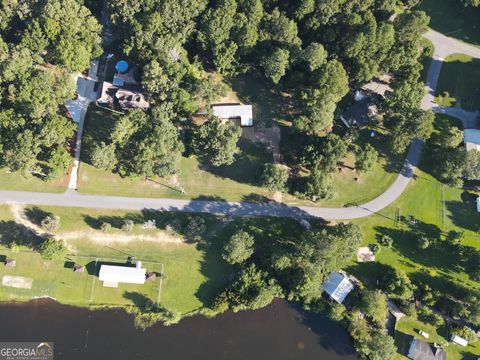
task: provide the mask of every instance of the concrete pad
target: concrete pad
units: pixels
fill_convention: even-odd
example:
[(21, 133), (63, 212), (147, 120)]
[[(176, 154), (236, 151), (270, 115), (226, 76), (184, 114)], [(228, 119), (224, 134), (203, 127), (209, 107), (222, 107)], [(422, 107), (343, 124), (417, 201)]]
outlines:
[(358, 249), (357, 254), (357, 261), (360, 262), (374, 262), (375, 260), (375, 256), (373, 252), (371, 251), (369, 247), (362, 247)]
[(19, 276), (4, 275), (2, 279), (2, 285), (15, 288), (31, 289), (33, 283), (33, 279), (25, 277)]

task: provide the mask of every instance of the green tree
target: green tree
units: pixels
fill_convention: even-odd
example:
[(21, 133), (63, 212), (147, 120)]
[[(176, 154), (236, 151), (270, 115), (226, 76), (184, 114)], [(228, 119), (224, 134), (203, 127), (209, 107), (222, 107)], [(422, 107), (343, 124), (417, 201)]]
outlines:
[(264, 58), (261, 64), (264, 69), (265, 76), (270, 78), (276, 85), (284, 75), (289, 64), (289, 51), (281, 48), (276, 48), (268, 55)]
[(115, 152), (116, 151), (114, 143), (107, 145), (103, 142), (99, 143), (101, 144), (96, 144), (93, 149), (91, 155), (91, 159), (92, 165), (100, 169), (109, 171), (113, 170), (116, 165), (118, 160), (117, 160)]
[(324, 48), (322, 44), (314, 42), (306, 47), (303, 51), (302, 58), (304, 62), (306, 62), (309, 68), (312, 72), (320, 68), (327, 60), (328, 53)]
[(334, 195), (334, 187), (332, 178), (331, 174), (325, 172), (325, 171), (321, 166), (317, 165), (312, 170), (307, 180), (306, 189), (305, 194), (314, 201), (321, 199), (331, 199)]
[(467, 180), (475, 180), (480, 179), (480, 151), (474, 150), (472, 150), (467, 152), (465, 160), (465, 164), (464, 168), (463, 175)]
[(50, 238), (42, 242), (39, 249), (41, 255), (44, 259), (49, 260), (54, 260), (63, 258), (67, 254), (67, 249), (62, 241)]
[(240, 264), (244, 262), (253, 254), (254, 238), (248, 233), (244, 231), (239, 231), (232, 236), (224, 245), (223, 250), (222, 257), (230, 264)]
[(194, 147), (203, 161), (208, 162), (215, 166), (226, 165), (232, 164), (234, 160), (234, 155), (238, 153), (239, 151), (237, 144), (241, 134), (241, 129), (236, 127), (230, 122), (222, 122), (222, 120), (216, 117), (212, 116), (205, 124), (200, 127), (196, 134), (194, 141)]
[(378, 152), (371, 145), (367, 143), (358, 153), (356, 158), (356, 162), (355, 164), (358, 171), (363, 172), (370, 172), (378, 161)]
[(367, 290), (363, 292), (360, 304), (360, 308), (363, 313), (367, 316), (372, 319), (376, 326), (380, 328), (384, 327), (387, 321), (388, 309), (387, 297), (384, 293), (379, 290)]
[(368, 358), (371, 360), (392, 360), (396, 353), (397, 353), (397, 349), (394, 342), (394, 339), (382, 330), (378, 330), (375, 334), (372, 335), (368, 344), (369, 351)]
[(260, 180), (261, 185), (271, 191), (284, 191), (288, 180), (289, 175), (287, 170), (279, 167), (274, 164), (265, 164), (261, 177), (261, 182)]

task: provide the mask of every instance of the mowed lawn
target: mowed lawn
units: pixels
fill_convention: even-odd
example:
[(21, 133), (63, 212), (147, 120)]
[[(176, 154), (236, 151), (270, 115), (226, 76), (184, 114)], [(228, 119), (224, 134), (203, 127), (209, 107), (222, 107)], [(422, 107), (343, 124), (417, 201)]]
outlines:
[(461, 103), (461, 107), (466, 110), (473, 111), (480, 110), (480, 60), (471, 57), (463, 54), (455, 54), (445, 58), (445, 63), (442, 68), (438, 84), (436, 96), (435, 100), (441, 105), (446, 106), (454, 106), (459, 100)]
[(471, 6), (465, 7), (462, 1), (456, 0), (422, 0), (416, 8), (424, 11), (431, 17), (430, 24), (431, 28), (446, 35), (476, 45), (480, 45), (480, 23), (478, 19), (480, 18), (480, 8), (476, 8)]
[(0, 189), (3, 190), (28, 191), (60, 193), (65, 191), (68, 185), (68, 175), (52, 180), (45, 181), (33, 175), (27, 175), (17, 172), (9, 172), (4, 169), (0, 169)]
[[(377, 243), (382, 236), (389, 235), (394, 241), (392, 248), (381, 247), (374, 263), (358, 263), (353, 258), (347, 269), (361, 279), (369, 286), (374, 288), (383, 271), (383, 266), (388, 265), (406, 272), (414, 280), (428, 283), (432, 288), (437, 289), (443, 294), (458, 295), (456, 286), (479, 289), (479, 283), (470, 279), (462, 265), (462, 259), (442, 240), (425, 250), (420, 250), (415, 243), (415, 237), (410, 230), (410, 219), (417, 221), (414, 226), (433, 237), (451, 230), (464, 231), (463, 244), (480, 249), (480, 214), (476, 212), (475, 193), (445, 186), (427, 172), (434, 164), (425, 149), (421, 165), (417, 172), (417, 178), (410, 183), (406, 191), (395, 203), (378, 213), (366, 218), (353, 221), (361, 227), (365, 237), (364, 246)], [(400, 353), (406, 350), (410, 337), (405, 334), (418, 336), (418, 330), (422, 329), (431, 335), (430, 341), (438, 341), (437, 331), (444, 339), (449, 340), (448, 331), (444, 327), (437, 329), (416, 319), (407, 317), (397, 324), (396, 340)], [(480, 341), (466, 348), (450, 345), (447, 350), (450, 359), (476, 359), (480, 352)], [(406, 359), (400, 354), (397, 359)]]
[[(272, 161), (272, 154), (266, 150), (264, 146), (242, 138), (239, 142), (241, 153), (236, 156), (236, 160), (232, 165), (216, 167), (201, 164), (195, 156), (181, 157), (178, 166), (178, 175), (174, 177), (160, 178), (123, 178), (115, 173), (98, 169), (88, 163), (88, 152), (94, 143), (107, 139), (118, 115), (96, 107), (90, 107), (87, 115), (82, 156), (83, 161), (80, 166), (79, 185), (79, 192), (86, 194), (94, 194), (139, 197), (189, 199), (214, 199), (228, 201), (266, 202), (273, 199), (273, 193), (257, 185), (264, 165)], [(349, 169), (345, 168), (341, 171), (337, 170), (334, 176), (335, 190), (335, 198), (315, 203), (304, 199), (299, 199), (289, 194), (284, 194), (282, 201), (294, 205), (327, 206), (342, 206), (347, 203), (360, 203), (368, 201), (384, 192), (397, 176), (397, 171), (386, 171), (387, 162), (382, 156), (370, 174), (358, 174)], [(354, 157), (351, 153), (344, 161), (349, 167), (354, 167)], [(182, 193), (181, 188), (186, 192)]]

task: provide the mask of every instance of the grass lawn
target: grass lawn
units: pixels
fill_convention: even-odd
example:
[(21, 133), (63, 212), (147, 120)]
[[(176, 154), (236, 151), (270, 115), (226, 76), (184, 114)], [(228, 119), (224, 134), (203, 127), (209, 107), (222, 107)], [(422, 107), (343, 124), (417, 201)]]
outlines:
[(59, 193), (64, 192), (68, 185), (68, 175), (54, 180), (44, 181), (39, 178), (32, 175), (26, 175), (16, 172), (12, 173), (8, 172), (4, 169), (0, 169), (0, 189), (5, 190), (28, 191)]
[[(418, 330), (422, 330), (426, 332), (430, 335), (428, 342), (432, 343), (437, 342), (445, 341), (450, 339), (451, 335), (447, 327), (444, 326), (438, 329), (431, 325), (422, 322), (415, 318), (409, 317), (403, 317), (396, 325), (395, 343), (401, 354), (407, 354), (411, 336), (415, 336), (425, 341), (428, 341), (418, 334)], [(480, 341), (477, 341), (472, 344), (470, 344), (465, 348), (450, 342), (446, 350), (449, 360), (476, 360), (480, 354)], [(399, 354), (395, 359), (407, 359), (407, 357)]]
[[(118, 115), (97, 107), (90, 107), (87, 116), (85, 127), (83, 150), (79, 173), (79, 192), (86, 194), (95, 194), (140, 197), (156, 197), (186, 199), (196, 199), (209, 198), (228, 201), (266, 202), (273, 198), (273, 193), (256, 185), (264, 164), (272, 161), (272, 155), (261, 145), (242, 138), (238, 144), (242, 151), (237, 157), (232, 165), (216, 167), (202, 165), (195, 156), (181, 158), (178, 165), (179, 171), (177, 177), (143, 179), (145, 178), (123, 178), (114, 173), (97, 169), (88, 163), (87, 151), (94, 143), (108, 138), (114, 123), (118, 120)], [(342, 172), (338, 171), (334, 174), (336, 198), (326, 201), (313, 202), (299, 199), (289, 194), (284, 194), (283, 202), (294, 205), (329, 206), (341, 206), (350, 202), (359, 203), (368, 201), (384, 192), (397, 176), (397, 171), (386, 171), (387, 164), (386, 157), (382, 157), (370, 174), (358, 174), (346, 168)], [(350, 166), (354, 166), (354, 156), (350, 155), (343, 161)], [(179, 186), (183, 187), (187, 194), (182, 193)]]
[(475, 45), (480, 45), (480, 24), (478, 19), (480, 18), (480, 8), (476, 8), (471, 6), (465, 7), (460, 0), (421, 0), (417, 8), (426, 12), (431, 17), (430, 26), (431, 28), (444, 34)]
[[(406, 190), (396, 202), (378, 213), (367, 218), (354, 220), (362, 229), (365, 236), (364, 245), (376, 243), (384, 235), (390, 236), (394, 241), (392, 248), (382, 247), (376, 258), (376, 263), (358, 263), (353, 259), (347, 269), (371, 287), (375, 287), (386, 265), (405, 271), (414, 282), (426, 283), (443, 293), (459, 298), (465, 289), (480, 289), (480, 284), (470, 278), (465, 267), (465, 259), (455, 251), (442, 239), (424, 251), (416, 247), (415, 238), (411, 231), (412, 227), (428, 234), (433, 238), (438, 238), (441, 234), (451, 230), (464, 231), (463, 243), (480, 251), (480, 214), (476, 212), (475, 200), (476, 195), (471, 192), (445, 186), (430, 174), (434, 163), (427, 146), (423, 153), (416, 179), (411, 182)], [(431, 334), (437, 334), (432, 326), (420, 323), (414, 319), (404, 319), (397, 326), (397, 340), (400, 350), (405, 349), (407, 338), (405, 334), (413, 334), (415, 329), (422, 329)], [(475, 347), (461, 348), (453, 345), (448, 348), (449, 358), (456, 359), (475, 359), (480, 353), (480, 342), (476, 342)], [(437, 116), (436, 124), (437, 132), (445, 121), (454, 121), (446, 116)], [(439, 329), (440, 335), (447, 337), (445, 329)], [(412, 217), (416, 220), (416, 225), (411, 225), (410, 221)], [(435, 341), (435, 335), (430, 339)]]
[[(32, 289), (17, 289), (0, 285), (0, 300), (27, 300), (39, 296), (50, 296), (63, 303), (85, 306), (122, 305), (132, 304), (143, 306), (147, 298), (155, 302), (159, 295), (160, 278), (155, 282), (148, 282), (144, 285), (120, 284), (118, 289), (103, 288), (95, 270), (95, 260), (124, 264), (129, 256), (142, 260), (148, 271), (164, 272), (161, 289), (160, 305), (185, 315), (209, 305), (216, 294), (224, 287), (232, 269), (221, 259), (220, 251), (224, 241), (240, 228), (247, 230), (256, 237), (256, 246), (261, 247), (279, 239), (296, 240), (303, 229), (295, 220), (271, 218), (235, 219), (228, 221), (220, 217), (204, 214), (189, 214), (146, 211), (142, 212), (132, 212), (121, 210), (103, 210), (55, 207), (26, 207), (26, 215), (34, 224), (41, 217), (51, 213), (61, 217), (61, 226), (57, 234), (66, 241), (70, 253), (65, 259), (54, 261), (44, 261), (37, 253), (22, 245), (21, 252), (13, 253), (4, 246), (17, 236), (37, 244), (39, 239), (25, 237), (24, 227), (12, 221), (11, 210), (4, 205), (0, 209), (0, 256), (11, 257), (17, 261), (17, 266), (12, 269), (0, 267), (0, 277), (6, 274), (27, 277), (33, 279)], [(206, 232), (202, 235), (205, 245), (197, 245), (180, 242), (173, 243), (161, 242), (168, 235), (164, 228), (174, 220), (180, 221), (183, 230), (191, 219), (198, 216), (205, 220)], [(132, 219), (135, 224), (131, 233), (126, 233), (120, 229), (123, 219)], [(72, 272), (73, 263), (87, 265), (87, 271), (83, 275)], [(109, 222), (113, 227), (106, 234), (99, 230), (101, 222)], [(144, 221), (156, 220), (156, 229), (142, 229)], [(175, 238), (184, 236), (180, 234)], [(151, 240), (148, 236), (156, 238)]]
[(442, 68), (438, 84), (436, 97), (435, 99), (440, 105), (449, 106), (454, 106), (457, 101), (461, 101), (461, 107), (471, 111), (480, 110), (480, 83), (478, 80), (480, 77), (480, 61), (464, 54), (455, 54), (446, 58), (445, 63)]

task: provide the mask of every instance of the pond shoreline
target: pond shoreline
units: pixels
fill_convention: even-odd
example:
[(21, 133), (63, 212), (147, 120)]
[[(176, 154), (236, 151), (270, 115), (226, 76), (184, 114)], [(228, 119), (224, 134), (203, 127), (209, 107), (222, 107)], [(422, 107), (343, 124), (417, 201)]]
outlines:
[(143, 332), (133, 328), (133, 317), (120, 308), (109, 308), (101, 311), (61, 304), (50, 300), (43, 299), (22, 303), (0, 303), (0, 318), (10, 326), (0, 328), (0, 338), (4, 341), (54, 341), (56, 358), (70, 360), (90, 358), (107, 359), (156, 359), (163, 357), (174, 359), (189, 359), (193, 356), (197, 359), (299, 359), (346, 360), (355, 359), (352, 342), (347, 332), (338, 324), (321, 315), (305, 311), (298, 307), (281, 300), (276, 300), (270, 305), (260, 310), (235, 313), (227, 312), (212, 318), (201, 316), (186, 317), (179, 324), (168, 326), (157, 324)]

